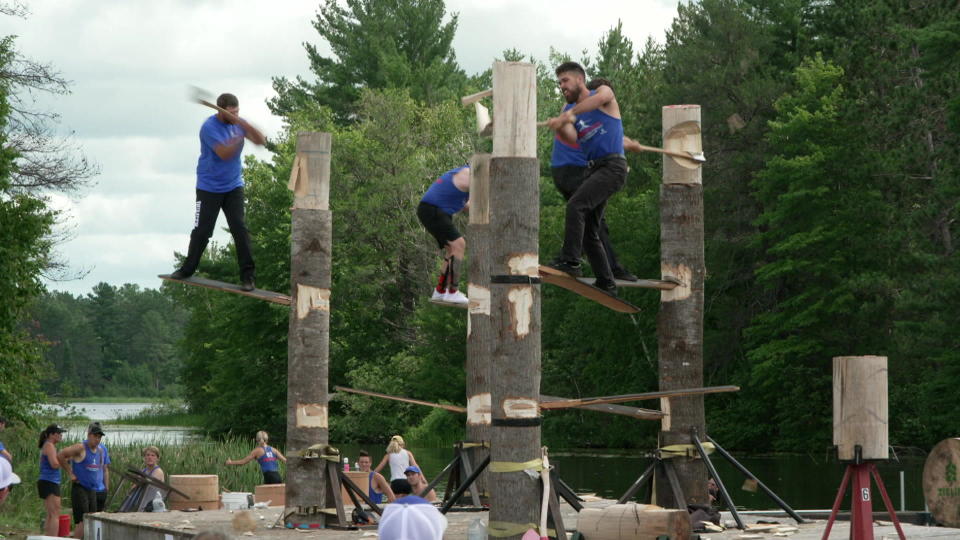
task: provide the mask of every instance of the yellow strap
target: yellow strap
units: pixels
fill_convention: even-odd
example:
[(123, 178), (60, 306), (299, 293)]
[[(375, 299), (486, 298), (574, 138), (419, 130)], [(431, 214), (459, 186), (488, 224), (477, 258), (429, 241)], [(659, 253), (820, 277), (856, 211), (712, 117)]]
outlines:
[[(525, 523), (527, 524), (505, 522), (495, 521), (491, 521), (487, 529), (488, 535), (495, 537), (505, 537), (521, 535), (528, 530), (532, 529), (539, 532), (539, 525), (532, 523)], [(548, 535), (556, 537), (556, 531), (553, 529), (548, 529)]]
[[(699, 453), (697, 451), (695, 446), (691, 444), (677, 444), (665, 446), (659, 449), (660, 451), (661, 458), (686, 457), (699, 457)], [(709, 455), (713, 453), (715, 449), (713, 443), (707, 442), (701, 444), (706, 454)]]
[(469, 448), (482, 447), (487, 448), (489, 447), (489, 443), (485, 442), (479, 442), (481, 443), (473, 442), (463, 442), (461, 445), (462, 448)]
[(543, 471), (542, 458), (538, 458), (525, 462), (511, 462), (491, 461), (488, 467), (489, 472), (498, 473), (518, 472), (530, 469), (537, 471)]

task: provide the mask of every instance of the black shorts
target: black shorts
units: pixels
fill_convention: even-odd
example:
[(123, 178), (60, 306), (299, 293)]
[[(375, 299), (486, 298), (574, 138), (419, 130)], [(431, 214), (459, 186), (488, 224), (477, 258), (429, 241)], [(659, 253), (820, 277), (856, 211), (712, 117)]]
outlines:
[(438, 245), (441, 249), (446, 247), (448, 243), (457, 240), (463, 236), (455, 227), (451, 216), (432, 204), (420, 202), (417, 211), (418, 218), (426, 229), (437, 241)]
[(106, 490), (102, 491), (96, 491), (96, 512), (102, 512), (105, 508), (106, 503), (108, 494)]
[(59, 497), (61, 496), (61, 488), (60, 484), (45, 480), (38, 480), (37, 483), (38, 494), (40, 499), (45, 500), (48, 496), (53, 495)]
[(279, 484), (283, 483), (282, 479), (278, 471), (263, 471), (264, 484)]
[(83, 521), (83, 516), (87, 513), (93, 513), (97, 511), (97, 491), (87, 489), (76, 482), (72, 484), (71, 493), (71, 501), (74, 523), (77, 524)]

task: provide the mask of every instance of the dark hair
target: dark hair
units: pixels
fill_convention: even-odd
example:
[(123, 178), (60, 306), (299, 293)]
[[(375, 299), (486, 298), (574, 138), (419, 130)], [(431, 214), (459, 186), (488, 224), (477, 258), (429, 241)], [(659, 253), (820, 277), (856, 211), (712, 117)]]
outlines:
[(408, 495), (412, 493), (412, 487), (409, 482), (405, 479), (395, 479), (391, 481), (390, 486), (395, 495), (399, 495), (404, 494)]
[(605, 86), (609, 87), (613, 91), (614, 89), (612, 83), (608, 79), (601, 77), (595, 77), (586, 85), (589, 90), (596, 90), (601, 86)]
[(236, 96), (232, 94), (228, 93), (224, 93), (217, 97), (217, 106), (222, 108), (235, 107), (239, 106), (239, 102)]
[(558, 76), (563, 73), (570, 72), (575, 72), (585, 79), (586, 74), (582, 66), (575, 62), (569, 61), (561, 64), (555, 69), (555, 74)]
[(59, 426), (55, 424), (51, 424), (40, 433), (38, 448), (42, 448), (47, 439), (51, 434), (61, 432)]
[(358, 453), (358, 459), (362, 457), (370, 457), (370, 454), (366, 451), (361, 449)]

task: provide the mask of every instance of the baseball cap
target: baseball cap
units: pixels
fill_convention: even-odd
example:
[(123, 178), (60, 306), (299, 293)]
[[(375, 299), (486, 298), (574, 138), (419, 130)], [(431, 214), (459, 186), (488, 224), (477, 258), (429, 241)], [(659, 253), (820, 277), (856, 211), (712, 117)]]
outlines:
[(22, 481), (17, 474), (13, 473), (11, 464), (5, 458), (0, 458), (0, 489), (3, 489), (13, 484), (18, 484)]
[(442, 540), (444, 531), (447, 527), (447, 518), (432, 505), (428, 504), (404, 504), (393, 503), (386, 506), (378, 526), (378, 536), (380, 540)]
[(49, 424), (45, 430), (47, 434), (59, 433), (63, 433), (67, 431), (67, 430), (63, 428), (56, 424)]
[(98, 422), (94, 422), (90, 424), (88, 429), (88, 433), (96, 435), (106, 435), (102, 428), (101, 424)]
[(421, 473), (421, 469), (417, 466), (409, 466), (404, 472), (404, 474), (413, 472), (414, 473)]

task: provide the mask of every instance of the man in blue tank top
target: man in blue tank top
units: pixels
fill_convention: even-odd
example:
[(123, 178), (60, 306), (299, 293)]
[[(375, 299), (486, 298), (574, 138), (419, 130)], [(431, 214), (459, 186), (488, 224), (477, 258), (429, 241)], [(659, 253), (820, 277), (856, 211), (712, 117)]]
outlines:
[[(570, 199), (582, 183), (588, 164), (587, 160), (578, 144), (570, 145), (561, 140), (559, 135), (554, 135), (553, 148), (551, 158), (551, 173), (555, 186), (567, 202)], [(622, 265), (617, 257), (609, 238), (609, 232), (605, 217), (602, 217), (598, 233), (614, 278), (619, 280), (632, 281), (639, 279)], [(601, 86), (608, 86), (613, 89), (612, 85), (608, 80), (601, 78), (595, 78), (586, 85), (588, 89), (595, 90)], [(636, 144), (631, 139), (624, 137), (625, 150), (629, 150), (627, 144)], [(568, 103), (563, 106), (562, 113), (574, 105)]]
[(97, 512), (97, 492), (109, 490), (108, 459), (106, 449), (100, 442), (105, 434), (99, 422), (92, 422), (88, 428), (87, 439), (83, 442), (72, 445), (60, 451), (57, 456), (60, 464), (72, 481), (71, 494), (71, 503), (75, 526), (74, 533), (78, 539), (83, 537), (83, 520), (85, 514)]
[(255, 268), (252, 255), (251, 240), (244, 219), (244, 197), (241, 158), (245, 138), (258, 145), (263, 145), (266, 139), (262, 133), (239, 116), (239, 102), (234, 94), (224, 93), (217, 98), (218, 113), (206, 119), (200, 130), (201, 153), (198, 159), (194, 224), (186, 257), (180, 268), (171, 275), (174, 279), (186, 279), (196, 271), (206, 246), (213, 233), (219, 213), (223, 210), (236, 247), (242, 290), (249, 291), (255, 288)]
[(468, 304), (468, 298), (458, 290), (458, 265), (463, 260), (465, 249), (465, 239), (453, 224), (452, 216), (468, 207), (471, 174), (468, 164), (446, 172), (433, 183), (424, 195), (417, 209), (417, 216), (426, 229), (436, 240), (440, 249), (445, 249), (445, 256), (437, 285), (431, 299), (460, 304)]
[(563, 246), (561, 252), (549, 266), (575, 276), (582, 276), (581, 255), (586, 255), (596, 277), (596, 287), (616, 296), (617, 290), (613, 275), (599, 235), (603, 215), (607, 200), (625, 185), (627, 169), (624, 153), (622, 124), (619, 108), (613, 91), (606, 85), (592, 91), (586, 88), (584, 68), (574, 62), (565, 62), (555, 69), (560, 89), (571, 108), (548, 120), (548, 125), (567, 145), (579, 144), (587, 160), (587, 168), (581, 184), (567, 202)]

